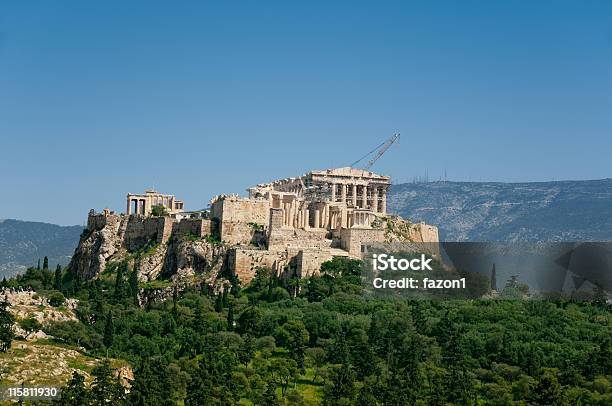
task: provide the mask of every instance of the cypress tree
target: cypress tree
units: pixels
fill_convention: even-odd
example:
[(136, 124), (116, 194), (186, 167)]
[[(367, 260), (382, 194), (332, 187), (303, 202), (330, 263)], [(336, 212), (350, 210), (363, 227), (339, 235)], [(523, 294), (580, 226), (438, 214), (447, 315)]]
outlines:
[(67, 386), (62, 389), (61, 396), (60, 404), (64, 406), (78, 406), (87, 405), (89, 402), (89, 398), (87, 390), (84, 383), (84, 376), (74, 371), (71, 380), (68, 382)]
[(43, 269), (48, 270), (48, 258), (46, 255), (43, 260)]
[(113, 342), (114, 334), (114, 329), (111, 310), (108, 311), (106, 319), (104, 329), (103, 342), (104, 344), (107, 348), (111, 346)]
[(54, 276), (54, 283), (53, 285), (54, 289), (62, 291), (62, 274), (61, 265), (57, 264)]
[(133, 270), (130, 272), (128, 280), (128, 284), (129, 296), (134, 299), (134, 300), (137, 306), (138, 302), (138, 295), (139, 291), (138, 278), (138, 270), (135, 265)]
[(124, 298), (125, 294), (125, 284), (124, 275), (127, 265), (125, 262), (121, 263), (117, 270), (116, 280), (115, 281), (114, 298), (116, 302), (120, 301)]
[(490, 287), (491, 290), (493, 291), (497, 291), (496, 278), (496, 269), (495, 264), (493, 264), (490, 281), (491, 282)]
[(229, 331), (233, 331), (234, 327), (234, 318), (233, 303), (230, 303), (229, 305), (227, 319), (227, 330)]

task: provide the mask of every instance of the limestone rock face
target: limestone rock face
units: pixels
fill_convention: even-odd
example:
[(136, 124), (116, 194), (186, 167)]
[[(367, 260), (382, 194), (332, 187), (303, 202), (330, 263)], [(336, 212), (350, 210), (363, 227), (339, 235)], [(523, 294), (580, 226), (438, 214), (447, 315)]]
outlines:
[(121, 245), (121, 237), (119, 233), (122, 221), (110, 221), (101, 227), (92, 230), (86, 229), (83, 233), (80, 238), (79, 244), (73, 256), (69, 265), (70, 271), (78, 274), (85, 279), (89, 279), (96, 276), (104, 270), (107, 261), (117, 250)]
[(163, 272), (166, 261), (166, 257), (168, 253), (168, 243), (163, 243), (150, 255), (144, 256), (137, 261), (138, 273), (139, 280), (145, 282), (157, 279)]
[(176, 249), (176, 267), (178, 275), (191, 275), (207, 273), (218, 273), (221, 269), (227, 250), (226, 246), (222, 244), (213, 244), (204, 240), (199, 241), (183, 241), (179, 243)]
[(437, 227), (423, 223), (412, 223), (398, 216), (389, 215), (378, 219), (375, 226), (381, 228), (385, 231), (384, 235), (386, 243), (397, 242), (430, 243), (435, 243), (439, 242)]

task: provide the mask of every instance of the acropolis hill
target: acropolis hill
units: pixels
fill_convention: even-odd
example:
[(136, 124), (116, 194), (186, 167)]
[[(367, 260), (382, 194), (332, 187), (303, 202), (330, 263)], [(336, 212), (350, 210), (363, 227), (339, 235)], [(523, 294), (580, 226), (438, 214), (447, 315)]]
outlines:
[(184, 202), (150, 189), (143, 194), (127, 194), (126, 214), (116, 214), (106, 209), (101, 213), (90, 210), (86, 227), (70, 264), (71, 271), (86, 278), (96, 277), (109, 261), (130, 260), (139, 270), (139, 277), (143, 282), (161, 279), (194, 283), (214, 283), (219, 275), (236, 275), (242, 284), (249, 283), (259, 267), (268, 267), (281, 278), (290, 276), (305, 277), (318, 273), (322, 263), (336, 256), (359, 258), (365, 243), (391, 241), (438, 242), (438, 231), (436, 227), (424, 224), (412, 224), (398, 217), (387, 214), (387, 194), (391, 178), (365, 170), (344, 167), (310, 172), (304, 175), (256, 185), (248, 189), (248, 196), (218, 195), (211, 200), (209, 210), (190, 212), (184, 211)]

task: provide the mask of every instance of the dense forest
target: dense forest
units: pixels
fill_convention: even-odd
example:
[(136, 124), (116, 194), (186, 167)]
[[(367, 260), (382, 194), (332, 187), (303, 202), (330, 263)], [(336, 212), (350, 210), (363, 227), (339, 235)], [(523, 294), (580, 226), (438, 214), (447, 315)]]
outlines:
[[(607, 405), (612, 404), (612, 318), (610, 306), (603, 300), (584, 302), (567, 299), (545, 300), (455, 300), (437, 301), (367, 298), (362, 291), (359, 261), (338, 258), (323, 264), (320, 275), (304, 279), (278, 280), (268, 269), (259, 269), (253, 282), (242, 288), (235, 277), (223, 292), (215, 292), (205, 286), (174, 293), (172, 299), (139, 307), (137, 270), (128, 268), (127, 263), (111, 263), (99, 278), (91, 281), (80, 280), (58, 267), (54, 273), (39, 267), (29, 269), (25, 274), (1, 283), (6, 287), (31, 288), (51, 298), (59, 307), (66, 296), (79, 299), (76, 311), (79, 321), (53, 322), (41, 327), (58, 342), (85, 348), (87, 353), (104, 360), (92, 371), (93, 382), (86, 384), (84, 376), (76, 372), (63, 389), (62, 399), (53, 404), (70, 405), (232, 405), (236, 404), (277, 405)], [(128, 391), (115, 376), (107, 358), (127, 360), (134, 368), (134, 378)]]

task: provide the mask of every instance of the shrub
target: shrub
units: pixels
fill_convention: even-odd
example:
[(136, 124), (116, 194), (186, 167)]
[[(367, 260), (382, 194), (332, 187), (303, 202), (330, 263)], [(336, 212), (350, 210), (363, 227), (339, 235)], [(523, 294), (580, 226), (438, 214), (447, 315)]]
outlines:
[(48, 300), (50, 305), (54, 307), (56, 307), (60, 306), (64, 303), (65, 299), (64, 295), (61, 292), (57, 291), (53, 291), (52, 293), (48, 295)]

